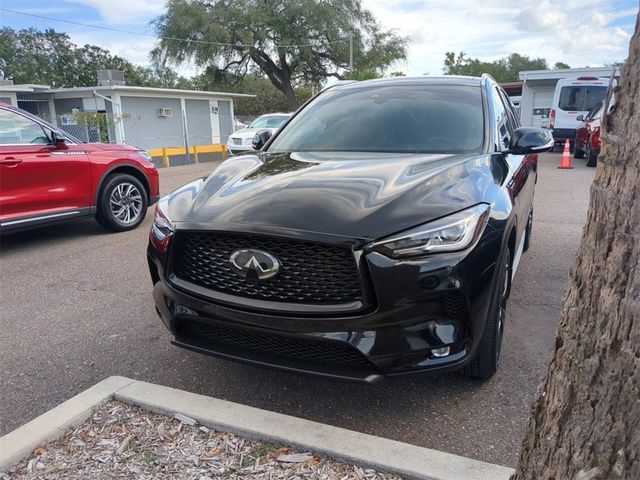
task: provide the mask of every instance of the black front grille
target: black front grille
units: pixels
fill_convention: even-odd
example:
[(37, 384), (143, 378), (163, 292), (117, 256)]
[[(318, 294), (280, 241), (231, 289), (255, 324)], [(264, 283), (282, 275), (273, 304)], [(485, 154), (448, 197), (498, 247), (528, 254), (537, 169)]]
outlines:
[(215, 351), (216, 346), (229, 346), (266, 354), (277, 357), (337, 365), (357, 367), (371, 366), (370, 364), (359, 351), (352, 347), (348, 346), (335, 345), (327, 342), (306, 341), (288, 337), (259, 333), (243, 329), (235, 329), (193, 320), (183, 320), (180, 324), (177, 334), (177, 338), (188, 343), (195, 344)]
[[(248, 298), (278, 302), (308, 304), (340, 304), (363, 301), (362, 288), (352, 251), (346, 247), (326, 245), (292, 239), (254, 235), (232, 234), (224, 232), (177, 232), (173, 248), (173, 271), (178, 278), (215, 291)], [(239, 249), (257, 249), (265, 251), (276, 257), (281, 262), (281, 270), (275, 278), (267, 280), (244, 279), (231, 269), (230, 255)]]

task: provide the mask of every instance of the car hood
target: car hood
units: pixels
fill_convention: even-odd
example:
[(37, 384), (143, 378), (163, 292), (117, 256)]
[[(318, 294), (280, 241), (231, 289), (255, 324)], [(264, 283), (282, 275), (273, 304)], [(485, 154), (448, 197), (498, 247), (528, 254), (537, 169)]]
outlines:
[(114, 144), (106, 143), (87, 143), (83, 144), (87, 150), (98, 151), (121, 151), (128, 152), (141, 150), (138, 148), (133, 146), (127, 145)]
[(305, 232), (365, 239), (376, 239), (463, 209), (482, 201), (487, 190), (500, 182), (491, 172), (489, 155), (430, 155), (331, 152), (327, 153), (265, 153), (244, 155), (224, 161), (209, 177), (184, 186), (163, 199), (162, 205), (177, 228), (205, 228), (266, 233)]
[(230, 136), (232, 137), (243, 138), (253, 138), (254, 134), (258, 132), (264, 130), (269, 130), (273, 133), (278, 129), (272, 128), (245, 128), (235, 132)]

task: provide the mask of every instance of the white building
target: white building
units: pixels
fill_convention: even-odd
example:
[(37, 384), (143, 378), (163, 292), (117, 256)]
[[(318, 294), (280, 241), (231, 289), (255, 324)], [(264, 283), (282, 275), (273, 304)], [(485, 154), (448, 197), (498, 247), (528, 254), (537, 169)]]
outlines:
[[(164, 147), (184, 146), (186, 139), (190, 145), (224, 144), (234, 130), (234, 98), (254, 98), (255, 95), (231, 93), (143, 87), (123, 85), (103, 85), (91, 87), (59, 88), (33, 84), (15, 85), (5, 81), (0, 86), (0, 101), (19, 107), (41, 117), (83, 141), (100, 141), (112, 143), (125, 143), (145, 149), (158, 149)], [(96, 121), (90, 114), (106, 114), (104, 123)]]
[[(545, 70), (523, 71), (519, 73), (519, 79), (523, 82), (520, 102), (521, 122), (523, 126), (547, 126), (556, 84), (559, 79), (585, 77), (610, 77), (613, 67), (600, 67), (598, 68), (583, 68), (552, 70)], [(616, 68), (615, 78), (619, 81), (619, 68)]]

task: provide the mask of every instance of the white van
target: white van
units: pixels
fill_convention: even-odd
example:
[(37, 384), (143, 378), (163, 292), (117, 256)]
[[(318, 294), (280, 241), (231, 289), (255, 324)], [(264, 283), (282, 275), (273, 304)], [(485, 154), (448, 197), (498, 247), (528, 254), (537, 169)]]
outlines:
[[(576, 131), (581, 122), (576, 119), (579, 115), (585, 116), (596, 104), (605, 98), (609, 82), (609, 78), (589, 77), (559, 79), (555, 89), (549, 123), (549, 129), (552, 129), (556, 145), (562, 145), (569, 138), (573, 150)], [(614, 80), (613, 86), (617, 85)]]

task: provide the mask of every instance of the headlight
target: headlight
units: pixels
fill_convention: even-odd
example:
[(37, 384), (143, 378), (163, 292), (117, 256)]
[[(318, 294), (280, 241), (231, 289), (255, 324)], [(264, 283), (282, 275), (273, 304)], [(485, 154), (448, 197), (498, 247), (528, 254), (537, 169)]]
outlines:
[(448, 252), (464, 250), (478, 240), (486, 225), (489, 214), (489, 206), (485, 204), (481, 204), (396, 235), (390, 238), (373, 243), (370, 248), (392, 258), (403, 258), (420, 256), (440, 252)]
[(158, 251), (165, 252), (168, 248), (171, 237), (174, 231), (173, 225), (170, 219), (160, 206), (162, 202), (159, 202), (156, 206), (154, 214), (154, 218), (150, 234), (150, 241)]
[(142, 150), (138, 150), (137, 153), (139, 156), (152, 163), (152, 156), (146, 151)]

